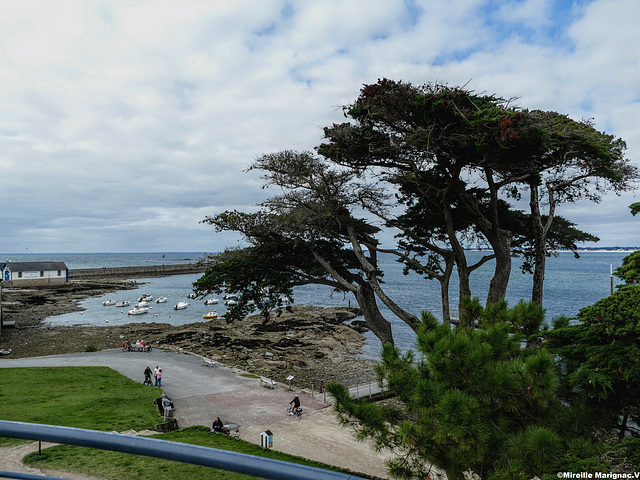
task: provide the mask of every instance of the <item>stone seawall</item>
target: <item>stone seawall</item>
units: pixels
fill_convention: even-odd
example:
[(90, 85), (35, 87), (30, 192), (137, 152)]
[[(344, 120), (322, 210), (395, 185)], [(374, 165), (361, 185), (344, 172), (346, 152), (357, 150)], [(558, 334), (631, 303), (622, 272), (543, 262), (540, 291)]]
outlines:
[(194, 273), (202, 273), (206, 271), (207, 266), (203, 264), (174, 264), (170, 265), (157, 265), (141, 266), (119, 267), (112, 267), (85, 269), (69, 269), (69, 280), (102, 277), (116, 277), (123, 278), (153, 276), (165, 276)]

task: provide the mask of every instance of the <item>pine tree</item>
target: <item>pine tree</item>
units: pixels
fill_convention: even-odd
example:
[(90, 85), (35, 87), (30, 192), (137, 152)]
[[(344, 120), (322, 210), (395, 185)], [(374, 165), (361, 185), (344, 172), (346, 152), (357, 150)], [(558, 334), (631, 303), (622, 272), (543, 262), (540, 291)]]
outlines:
[[(374, 404), (351, 399), (345, 386), (333, 384), (328, 388), (336, 400), (335, 407), (342, 421), (355, 427), (359, 438), (372, 438), (377, 449), (389, 449), (397, 455), (389, 463), (390, 473), (397, 478), (436, 478), (441, 471), (451, 480), (462, 479), (469, 471), (482, 479), (507, 478), (527, 478), (553, 471), (562, 456), (565, 443), (573, 433), (562, 425), (569, 408), (560, 402), (557, 394), (559, 382), (552, 355), (542, 348), (527, 348), (521, 335), (514, 332), (520, 328), (511, 321), (499, 321), (502, 313), (494, 311), (490, 322), (488, 312), (482, 312), (483, 328), (451, 328), (445, 324), (440, 324), (432, 314), (424, 311), (417, 341), (418, 353), (402, 353), (391, 345), (384, 347), (378, 370), (379, 379), (394, 396), (394, 402)], [(508, 312), (510, 317), (529, 310), (521, 306)]]

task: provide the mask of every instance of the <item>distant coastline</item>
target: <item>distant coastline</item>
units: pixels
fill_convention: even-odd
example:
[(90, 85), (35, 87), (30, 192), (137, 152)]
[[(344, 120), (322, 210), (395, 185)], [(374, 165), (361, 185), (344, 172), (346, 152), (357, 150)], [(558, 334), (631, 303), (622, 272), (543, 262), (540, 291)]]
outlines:
[[(585, 252), (594, 253), (631, 253), (640, 250), (640, 247), (620, 247), (616, 246), (614, 247), (583, 247), (576, 249), (576, 253), (587, 253)], [(465, 251), (482, 252), (493, 252), (489, 249), (485, 249), (469, 248)], [(554, 250), (553, 253), (572, 253), (572, 250)]]

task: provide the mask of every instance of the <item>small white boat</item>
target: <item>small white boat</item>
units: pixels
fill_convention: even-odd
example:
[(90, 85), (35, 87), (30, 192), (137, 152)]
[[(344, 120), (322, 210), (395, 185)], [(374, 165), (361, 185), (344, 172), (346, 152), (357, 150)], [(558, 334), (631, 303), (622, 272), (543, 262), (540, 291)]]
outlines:
[(111, 299), (102, 302), (103, 306), (109, 306), (116, 305), (116, 301)]
[(238, 297), (234, 294), (226, 294), (223, 296), (223, 300), (234, 300)]
[(189, 303), (184, 301), (180, 301), (173, 307), (175, 311), (176, 310), (186, 309), (189, 305)]
[(208, 299), (203, 303), (206, 305), (211, 305), (220, 303), (218, 298), (210, 298), (212, 299)]
[(168, 298), (166, 297), (160, 297), (155, 300), (155, 303), (166, 303), (168, 300)]
[(142, 308), (149, 307), (149, 303), (146, 301), (140, 301), (133, 307), (138, 308)]
[(230, 299), (225, 301), (224, 304), (228, 306), (236, 305), (238, 302), (236, 300)]
[(148, 313), (149, 308), (147, 307), (133, 307), (135, 308), (128, 311), (128, 315), (135, 315)]
[(190, 293), (189, 295), (188, 293), (188, 298), (193, 299), (197, 298), (196, 297), (196, 294), (194, 293)]
[(217, 311), (213, 311), (215, 312), (210, 312), (204, 315), (203, 314), (203, 319), (214, 319), (218, 318), (218, 316)]
[(285, 296), (283, 297), (281, 297), (280, 300), (283, 304), (290, 304), (291, 302), (290, 298)]
[(115, 304), (116, 307), (123, 307), (130, 306), (130, 302), (128, 301), (122, 301)]
[(138, 300), (138, 302), (142, 302), (144, 301), (149, 302), (153, 300), (153, 296), (149, 294), (143, 294)]

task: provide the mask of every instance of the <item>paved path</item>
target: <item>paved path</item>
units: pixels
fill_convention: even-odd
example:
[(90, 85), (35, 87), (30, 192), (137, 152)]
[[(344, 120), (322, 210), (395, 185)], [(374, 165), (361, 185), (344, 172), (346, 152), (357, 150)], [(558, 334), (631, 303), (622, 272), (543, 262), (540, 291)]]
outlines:
[(351, 431), (340, 426), (336, 417), (329, 405), (304, 394), (299, 393), (304, 413), (300, 420), (286, 414), (286, 409), (294, 394), (285, 388), (271, 389), (261, 386), (258, 379), (242, 377), (238, 371), (221, 366), (213, 368), (203, 365), (202, 359), (192, 355), (155, 350), (149, 353), (135, 352), (123, 352), (119, 349), (96, 352), (17, 359), (0, 358), (0, 368), (40, 366), (107, 366), (134, 380), (142, 382), (144, 378), (143, 371), (147, 365), (153, 369), (157, 364), (163, 370), (162, 389), (173, 402), (176, 408), (176, 417), (180, 428), (196, 425), (210, 426), (214, 417), (218, 416), (226, 423), (239, 423), (241, 439), (260, 445), (260, 433), (269, 430), (273, 433), (273, 449), (382, 478), (388, 478), (384, 462), (387, 457), (375, 452), (369, 444), (355, 441)]

